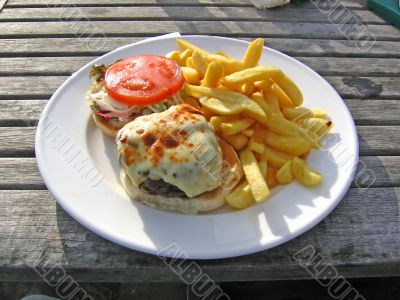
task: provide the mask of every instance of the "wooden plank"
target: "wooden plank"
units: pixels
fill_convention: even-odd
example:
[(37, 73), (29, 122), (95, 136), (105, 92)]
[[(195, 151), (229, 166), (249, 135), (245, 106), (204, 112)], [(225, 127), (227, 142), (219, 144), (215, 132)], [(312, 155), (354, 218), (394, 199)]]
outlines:
[[(19, 77), (3, 77), (0, 81), (0, 92), (1, 90), (0, 98), (7, 99), (9, 98), (9, 96), (19, 99), (26, 99), (28, 94), (30, 98), (34, 98), (38, 99), (49, 98), (54, 92), (68, 77), (64, 76), (37, 76), (33, 77), (27, 76), (21, 76)], [(22, 95), (26, 95), (25, 97)]]
[[(400, 186), (400, 170), (398, 166), (400, 163), (400, 156), (363, 156), (360, 160), (358, 171), (358, 175), (352, 185), (358, 187), (387, 187)], [(45, 187), (36, 165), (36, 159), (27, 157), (25, 158), (0, 158), (0, 189), (44, 189)], [(371, 174), (375, 174), (366, 178), (364, 177)]]
[(345, 99), (346, 104), (350, 110), (352, 115), (358, 125), (399, 125), (400, 119), (400, 101), (396, 100), (385, 100), (349, 99)]
[[(321, 75), (358, 76), (398, 76), (398, 71), (394, 66), (400, 65), (400, 59), (388, 58), (376, 58), (372, 64), (370, 58), (348, 58), (326, 57), (293, 57), (309, 66)], [(69, 75), (76, 71), (97, 57), (90, 56), (88, 57), (29, 57), (7, 58), (0, 58), (0, 75), (5, 76), (47, 75)]]
[(357, 132), (359, 137), (360, 147), (360, 154), (363, 155), (382, 155), (400, 155), (400, 127), (396, 126), (357, 126)]
[[(99, 55), (113, 50), (119, 47), (145, 39), (138, 37), (106, 37), (104, 38), (91, 38), (89, 43), (87, 39), (69, 38), (46, 38), (12, 39), (0, 39), (0, 54), (7, 56), (44, 56), (48, 55), (65, 56), (94, 55)], [(400, 46), (400, 42), (384, 41), (377, 41), (371, 49), (367, 52), (361, 52), (355, 46), (353, 42), (346, 40), (330, 40), (310, 39), (276, 38), (269, 37), (265, 39), (265, 45), (290, 55), (299, 56), (329, 56), (352, 57), (395, 57), (399, 58), (400, 54), (397, 50)], [(239, 37), (244, 40), (252, 40), (247, 38)], [(91, 47), (91, 45), (99, 45), (96, 47)]]
[[(397, 99), (400, 95), (400, 87), (398, 83), (398, 79), (394, 77), (359, 77), (353, 76), (349, 77), (335, 76), (323, 76), (339, 93), (343, 98), (366, 99), (372, 98), (383, 99)], [(16, 76), (12, 77), (3, 77), (0, 81), (0, 99), (25, 99), (29, 98), (40, 99), (47, 98), (69, 77), (63, 76)], [(32, 89), (33, 85), (36, 88)]]
[(89, 62), (97, 57), (34, 57), (12, 58), (0, 58), (0, 75), (12, 75), (10, 74), (23, 75), (70, 75), (76, 71)]
[[(381, 100), (359, 99), (344, 99), (357, 125), (400, 125), (400, 101), (396, 100)], [(47, 100), (2, 100), (0, 114), (0, 126), (35, 126), (43, 109), (47, 102)]]
[(45, 186), (38, 170), (35, 158), (1, 158), (0, 161), (1, 168), (0, 171), (0, 189), (45, 189)]
[[(99, 36), (142, 36), (157, 35), (172, 32), (180, 32), (183, 34), (197, 34), (206, 33), (211, 35), (238, 36), (246, 35), (252, 37), (266, 36), (270, 37), (291, 37), (331, 39), (341, 39), (345, 38), (336, 25), (332, 24), (272, 22), (220, 21), (162, 21), (154, 22), (132, 21), (120, 21), (116, 22), (112, 21), (81, 21), (79, 22), (24, 22), (20, 23), (6, 22), (0, 22), (0, 37), (6, 38), (13, 37), (55, 37), (92, 36), (97, 34)], [(368, 25), (367, 30), (379, 40), (388, 40), (399, 41), (400, 30), (390, 25)], [(364, 26), (351, 24), (346, 24), (341, 27), (343, 31), (349, 30), (353, 32), (361, 32), (365, 30)], [(84, 20), (83, 16), (80, 20)]]
[[(0, 127), (0, 156), (13, 157), (25, 157), (23, 156), (34, 157), (34, 152), (35, 136), (36, 128), (32, 127)], [(21, 160), (21, 165), (23, 162)]]
[[(126, 282), (141, 281), (177, 281), (181, 280), (158, 257), (130, 250), (107, 241), (83, 227), (60, 208), (48, 191), (22, 191), (0, 191), (0, 235), (2, 239), (0, 251), (0, 280), (33, 281), (41, 280), (29, 266), (61, 267), (77, 281)], [(197, 261), (202, 270), (214, 280), (221, 281), (310, 279), (310, 274), (293, 259), (293, 255), (306, 247), (313, 247), (323, 259), (318, 267), (322, 269), (331, 263), (346, 278), (356, 277), (393, 276), (400, 276), (400, 229), (397, 208), (400, 204), (400, 188), (381, 188), (359, 189), (352, 188), (333, 212), (318, 225), (294, 240), (269, 250), (228, 260), (209, 260)], [(150, 220), (143, 220), (149, 236), (155, 229)], [(283, 217), (282, 226), (286, 225)]]
[(339, 57), (341, 58), (333, 57), (293, 57), (309, 66), (321, 75), (341, 75), (366, 76), (386, 76), (388, 75), (397, 76), (398, 72), (394, 70), (394, 66), (400, 65), (400, 59), (393, 59), (375, 58), (372, 63), (370, 58), (356, 58), (358, 57), (351, 58)]
[(0, 112), (0, 126), (35, 126), (40, 117), (40, 115), (44, 108), (48, 100), (2, 100), (0, 104), (1, 109)]
[[(84, 6), (84, 5), (89, 6), (93, 5), (96, 6), (123, 6), (154, 5), (165, 6), (172, 5), (176, 6), (189, 5), (222, 5), (233, 6), (237, 5), (244, 6), (250, 6), (251, 4), (246, 0), (174, 0), (142, 0), (139, 2), (133, 2), (129, 0), (119, 0), (115, 1), (111, 0), (103, 0), (99, 1), (95, 0), (71, 0), (67, 2), (63, 0), (53, 0), (49, 1), (45, 0), (8, 0), (7, 7), (41, 6), (56, 5), (63, 5), (67, 6), (71, 5)], [(355, 8), (366, 8), (366, 4), (364, 0), (343, 0), (339, 2), (343, 7)], [(315, 7), (314, 3), (307, 2), (297, 5), (301, 7)], [(324, 5), (335, 6), (338, 2), (332, 1)]]
[(397, 82), (397, 78), (390, 77), (355, 77), (357, 76), (350, 77), (328, 76), (323, 76), (337, 91), (342, 97), (349, 98), (390, 98), (388, 99), (397, 98), (400, 96), (400, 87)]
[[(100, 20), (151, 20), (155, 19), (162, 20), (187, 20), (191, 21), (196, 20), (240, 20), (253, 21), (304, 22), (309, 23), (313, 22), (326, 23), (343, 23), (342, 19), (329, 19), (327, 15), (314, 9), (305, 9), (298, 7), (284, 7), (271, 10), (259, 10), (254, 7), (210, 7), (206, 6), (202, 7), (196, 6), (187, 7), (183, 6), (175, 6), (173, 7), (142, 7), (139, 9), (136, 7), (76, 7), (28, 8), (19, 8), (5, 9), (0, 16), (0, 20), (9, 22), (32, 21), (49, 21), (53, 20), (58, 21), (75, 20), (77, 16), (84, 16), (91, 21)], [(364, 23), (385, 24), (386, 22), (375, 14), (369, 11), (357, 10), (352, 12), (357, 19), (350, 19), (347, 23), (354, 23), (361, 20)]]

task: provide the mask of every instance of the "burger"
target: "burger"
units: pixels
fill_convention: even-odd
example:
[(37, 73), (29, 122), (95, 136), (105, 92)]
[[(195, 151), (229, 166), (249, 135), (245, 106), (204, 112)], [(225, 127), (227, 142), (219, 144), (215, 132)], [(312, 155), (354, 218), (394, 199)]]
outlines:
[(174, 105), (163, 112), (137, 117), (120, 129), (117, 135), (115, 149), (121, 171), (120, 177), (122, 185), (130, 197), (147, 205), (161, 209), (178, 211), (187, 214), (195, 214), (216, 209), (224, 204), (224, 198), (239, 182), (243, 174), (241, 163), (234, 149), (227, 143), (217, 137), (201, 111), (187, 104)]
[(114, 138), (117, 132), (126, 124), (140, 116), (164, 111), (169, 107), (176, 104), (183, 103), (182, 99), (180, 95), (180, 91), (184, 83), (184, 79), (181, 68), (176, 61), (162, 56), (150, 55), (142, 55), (128, 58), (124, 60), (120, 60), (111, 65), (96, 65), (92, 67), (89, 77), (93, 79), (91, 86), (86, 95), (95, 123), (104, 133)]

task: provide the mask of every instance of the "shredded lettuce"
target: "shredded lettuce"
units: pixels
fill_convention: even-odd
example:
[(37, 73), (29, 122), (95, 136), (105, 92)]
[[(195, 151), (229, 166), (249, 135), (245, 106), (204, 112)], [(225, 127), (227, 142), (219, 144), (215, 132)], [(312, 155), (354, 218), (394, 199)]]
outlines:
[(107, 70), (108, 66), (103, 64), (99, 65), (93, 65), (91, 70), (89, 74), (89, 78), (93, 78), (96, 82), (98, 82), (104, 79), (105, 73)]
[(164, 102), (159, 103), (150, 105), (149, 104), (149, 108), (154, 112), (162, 112), (168, 109), (168, 107), (166, 103)]
[(90, 109), (91, 109), (93, 113), (97, 114), (100, 110), (100, 106), (95, 102), (94, 102), (90, 105)]
[(93, 65), (91, 70), (89, 74), (89, 78), (93, 78), (96, 82), (99, 82), (103, 80), (106, 72), (109, 67), (116, 63), (120, 61), (122, 61), (122, 59), (120, 59), (109, 65), (102, 64), (100, 65)]

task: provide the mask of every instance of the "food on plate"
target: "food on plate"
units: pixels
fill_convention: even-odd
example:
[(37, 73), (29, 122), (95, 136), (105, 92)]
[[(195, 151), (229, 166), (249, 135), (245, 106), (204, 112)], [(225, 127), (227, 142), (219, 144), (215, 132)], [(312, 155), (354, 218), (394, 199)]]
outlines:
[(232, 146), (239, 155), (245, 176), (235, 189), (224, 198), (232, 208), (242, 209), (267, 199), (272, 188), (281, 185), (285, 185), (295, 180), (305, 186), (312, 187), (320, 184), (323, 179), (321, 174), (307, 165), (305, 159), (311, 150), (319, 150), (322, 138), (328, 134), (333, 125), (324, 110), (303, 107), (303, 93), (293, 80), (279, 67), (258, 64), (263, 52), (264, 39), (256, 39), (250, 43), (242, 58), (232, 57), (222, 49), (213, 53), (197, 46), (179, 37), (176, 42), (180, 50), (171, 51), (167, 56), (176, 60), (183, 70), (186, 81), (183, 89), (186, 96), (190, 96), (190, 103), (201, 110), (218, 137)]
[(114, 137), (120, 128), (129, 122), (142, 115), (148, 115), (152, 113), (165, 111), (169, 107), (182, 102), (180, 91), (184, 83), (184, 75), (181, 69), (175, 60), (161, 56), (149, 55), (141, 55), (132, 57), (118, 61), (110, 65), (97, 65), (93, 66), (89, 76), (94, 79), (86, 95), (92, 114), (93, 118), (97, 126), (107, 135)]
[(242, 178), (243, 172), (241, 164), (237, 154), (230, 144), (216, 135), (212, 127), (203, 115), (201, 111), (188, 104), (173, 105), (163, 112), (140, 116), (127, 124), (118, 132), (115, 148), (121, 170), (121, 179), (123, 187), (131, 198), (142, 202), (150, 206), (168, 210), (176, 210), (183, 213), (192, 214), (215, 209), (225, 204), (224, 198), (232, 191)]
[(264, 177), (259, 167), (256, 159), (252, 151), (248, 148), (247, 148), (240, 152), (240, 159), (242, 163), (244, 172), (255, 200), (256, 202), (260, 202), (265, 201), (268, 197), (270, 193), (268, 186)]

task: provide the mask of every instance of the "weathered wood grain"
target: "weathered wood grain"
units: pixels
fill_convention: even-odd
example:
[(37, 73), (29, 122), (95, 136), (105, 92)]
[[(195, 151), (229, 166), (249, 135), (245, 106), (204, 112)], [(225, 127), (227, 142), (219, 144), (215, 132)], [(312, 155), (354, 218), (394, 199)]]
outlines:
[(32, 157), (34, 156), (34, 146), (36, 127), (0, 127), (0, 156), (13, 157), (29, 156)]
[(392, 99), (393, 98), (398, 99), (400, 92), (400, 87), (398, 84), (398, 79), (395, 77), (360, 77), (354, 76), (350, 77), (328, 76), (323, 76), (337, 91), (340, 95), (346, 98), (388, 98)]
[(400, 101), (396, 100), (385, 100), (349, 99), (345, 99), (346, 104), (350, 110), (352, 115), (356, 122), (356, 124), (363, 125), (397, 125), (400, 120)]
[(48, 100), (3, 100), (0, 104), (0, 126), (35, 126)]
[(26, 99), (29, 94), (29, 98), (34, 98), (39, 99), (48, 98), (53, 94), (57, 87), (69, 77), (63, 76), (20, 76), (18, 77), (5, 77), (1, 78), (0, 83), (0, 92), (1, 90), (0, 98), (6, 99), (10, 96), (19, 99)]
[[(53, 0), (49, 1), (43, 0), (9, 0), (6, 7), (34, 6), (63, 5), (67, 6), (72, 5), (82, 6), (84, 5), (122, 6), (126, 5), (131, 6), (150, 5), (165, 6), (202, 5), (220, 5), (233, 6), (237, 5), (242, 6), (252, 6), (247, 0), (171, 0), (144, 0), (133, 2), (129, 0), (120, 0), (116, 1), (110, 0), (103, 0), (99, 1), (95, 0), (71, 0), (67, 2), (64, 0)], [(343, 0), (339, 2), (345, 7), (354, 8), (365, 8), (366, 4), (364, 0)], [(307, 2), (297, 5), (301, 7), (315, 7), (314, 3)], [(334, 6), (337, 1), (332, 1), (325, 4), (328, 7)]]
[[(336, 24), (270, 22), (224, 21), (161, 21), (144, 23), (143, 21), (86, 21), (83, 15), (80, 22), (21, 22), (23, 23), (3, 22), (0, 23), (0, 37), (6, 38), (13, 37), (54, 37), (103, 36), (142, 36), (157, 35), (172, 32), (179, 32), (182, 34), (204, 34), (229, 36), (233, 37), (246, 35), (249, 37), (299, 37), (307, 39), (311, 38), (332, 39), (341, 39), (345, 38)], [(367, 30), (379, 40), (389, 40), (400, 41), (399, 29), (389, 25), (368, 25)], [(362, 25), (346, 24), (341, 26), (342, 31), (361, 32), (366, 29)]]
[[(400, 59), (388, 58), (375, 58), (372, 64), (370, 58), (348, 58), (326, 57), (295, 57), (295, 58), (309, 66), (321, 75), (362, 76), (398, 76), (398, 70), (394, 66), (400, 65)], [(6, 76), (37, 75), (69, 75), (97, 57), (92, 56), (84, 57), (36, 57), (0, 58), (0, 75)], [(53, 64), (48, 64), (50, 59)]]
[[(7, 56), (47, 56), (45, 55), (62, 56), (97, 55), (106, 53), (119, 47), (145, 39), (140, 37), (106, 37), (104, 38), (91, 38), (90, 42), (84, 38), (80, 39), (74, 38), (42, 38), (10, 39), (0, 39), (0, 54)], [(348, 40), (294, 39), (289, 37), (285, 38), (279, 38), (267, 37), (265, 40), (265, 45), (272, 48), (293, 56), (329, 56), (352, 57), (382, 57), (386, 58), (393, 57), (400, 57), (399, 51), (396, 50), (400, 47), (400, 42), (386, 41), (379, 41), (375, 42), (374, 46), (366, 52), (360, 52), (353, 42)], [(249, 41), (251, 39), (243, 37), (238, 38)], [(97, 47), (92, 47), (92, 45), (97, 45)]]
[(360, 147), (360, 155), (400, 155), (400, 127), (396, 126), (357, 126), (357, 132), (359, 137)]
[[(92, 21), (99, 20), (155, 20), (187, 20), (191, 21), (196, 20), (232, 20), (290, 22), (296, 22), (341, 23), (342, 19), (329, 19), (327, 15), (315, 9), (306, 9), (298, 7), (288, 8), (284, 7), (271, 10), (259, 10), (254, 7), (214, 7), (210, 6), (198, 7), (175, 6), (173, 7), (143, 7), (139, 10), (135, 7), (63, 7), (41, 8), (32, 9), (30, 8), (15, 8), (3, 10), (0, 16), (0, 20), (9, 22), (32, 21), (48, 21), (52, 20), (57, 21), (75, 20), (77, 15), (81, 15)], [(375, 14), (369, 11), (361, 10), (356, 10), (352, 12), (357, 19), (366, 24), (385, 24), (386, 22)], [(348, 23), (356, 23), (356, 18), (349, 20)]]
[[(0, 191), (0, 280), (41, 280), (29, 267), (39, 265), (48, 268), (61, 265), (75, 280), (82, 281), (122, 282), (131, 281), (176, 281), (181, 280), (156, 256), (152, 256), (127, 249), (107, 241), (84, 228), (71, 218), (57, 205), (48, 191), (13, 191)], [(284, 279), (306, 279), (310, 276), (293, 258), (293, 254), (311, 245), (324, 259), (321, 263), (321, 268), (332, 263), (344, 277), (400, 276), (400, 229), (398, 225), (400, 188), (381, 188), (359, 189), (352, 188), (333, 212), (317, 226), (294, 240), (272, 249), (251, 255), (230, 259), (197, 261), (205, 273), (217, 281), (269, 280)], [(144, 220), (146, 225), (151, 227), (151, 220)]]
[[(371, 98), (392, 99), (397, 99), (400, 95), (400, 86), (396, 77), (368, 77), (346, 76), (323, 76), (338, 92), (343, 98), (366, 99)], [(68, 77), (66, 76), (14, 76), (12, 77), (2, 77), (0, 81), (0, 99), (23, 99), (30, 98), (41, 99), (50, 97), (54, 92)]]
[(38, 170), (35, 158), (0, 158), (0, 189), (17, 189), (21, 187), (27, 189), (45, 189), (45, 186)]
[[(400, 156), (364, 156), (360, 158), (357, 176), (352, 185), (356, 187), (391, 187), (400, 186), (400, 170), (398, 166), (400, 163)], [(35, 158), (25, 157), (27, 158), (0, 158), (0, 189), (46, 189), (37, 167)]]

